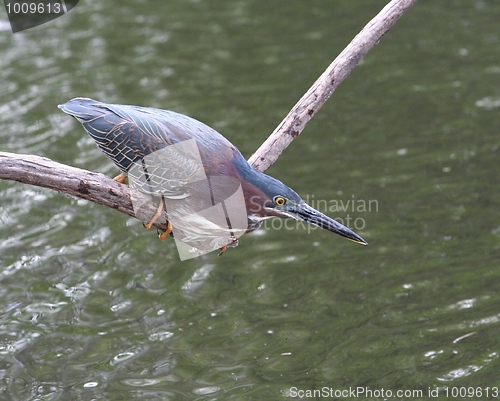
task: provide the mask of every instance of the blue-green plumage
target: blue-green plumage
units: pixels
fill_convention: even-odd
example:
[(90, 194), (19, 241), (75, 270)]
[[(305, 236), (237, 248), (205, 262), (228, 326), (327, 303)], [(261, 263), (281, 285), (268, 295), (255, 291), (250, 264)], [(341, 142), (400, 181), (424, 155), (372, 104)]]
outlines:
[[(168, 158), (149, 160), (150, 155), (159, 154), (170, 145), (194, 140), (201, 159), (203, 171), (209, 177), (226, 177), (238, 180), (243, 191), (248, 220), (248, 231), (256, 229), (265, 218), (276, 217), (291, 218), (319, 226), (359, 243), (367, 244), (361, 237), (346, 227), (308, 206), (297, 193), (277, 179), (260, 172), (251, 167), (236, 147), (218, 132), (206, 125), (192, 118), (175, 112), (151, 108), (125, 105), (109, 104), (85, 98), (77, 98), (59, 106), (61, 110), (77, 119), (103, 152), (125, 174), (130, 174), (133, 166), (142, 163), (148, 158), (147, 183), (141, 189), (148, 193), (151, 182), (155, 182), (162, 191), (173, 198), (182, 192), (182, 181), (188, 179), (190, 174), (197, 174), (196, 168), (189, 161), (185, 162), (177, 161), (174, 155)], [(173, 188), (170, 193), (164, 188)]]

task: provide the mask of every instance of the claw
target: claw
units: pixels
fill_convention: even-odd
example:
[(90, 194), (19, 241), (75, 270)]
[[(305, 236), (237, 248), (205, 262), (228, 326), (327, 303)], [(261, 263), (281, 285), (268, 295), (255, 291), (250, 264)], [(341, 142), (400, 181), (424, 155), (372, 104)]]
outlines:
[(222, 256), (223, 253), (227, 250), (227, 246), (224, 246), (220, 248), (220, 253), (219, 251), (218, 256)]
[(164, 203), (163, 198), (162, 198), (154, 215), (148, 223), (144, 225), (145, 228), (149, 230), (152, 227), (155, 222), (161, 215), (163, 211), (163, 207)]
[(234, 236), (232, 237), (233, 241), (228, 244), (224, 246), (219, 249), (220, 252), (219, 252), (218, 256), (220, 256), (229, 248), (237, 247), (239, 242), (238, 241), (238, 237)]
[(114, 179), (116, 181), (123, 184), (126, 184), (127, 174), (125, 173), (121, 173), (112, 179)]
[(159, 239), (163, 241), (167, 236), (171, 234), (172, 230), (172, 228), (170, 222), (167, 222), (167, 229), (163, 233), (159, 234)]

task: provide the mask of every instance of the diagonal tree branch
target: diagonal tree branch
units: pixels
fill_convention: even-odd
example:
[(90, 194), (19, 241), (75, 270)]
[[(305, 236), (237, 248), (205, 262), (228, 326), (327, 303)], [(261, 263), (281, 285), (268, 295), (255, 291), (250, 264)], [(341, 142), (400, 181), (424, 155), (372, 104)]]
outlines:
[(322, 106), (368, 52), (411, 6), (415, 4), (418, 0), (392, 0), (385, 6), (377, 16), (372, 19), (329, 66), (297, 103), (269, 137), (250, 158), (249, 162), (253, 167), (262, 172), (268, 169), (288, 146), (302, 131), (313, 116)]
[[(337, 87), (350, 73), (367, 53), (396, 22), (418, 0), (392, 0), (376, 17), (372, 19), (332, 63), (299, 101), (271, 135), (252, 156), (249, 160), (250, 164), (259, 171), (264, 171), (272, 165), (283, 151), (302, 131), (308, 122), (326, 101)], [(101, 174), (61, 164), (44, 157), (0, 152), (0, 179), (17, 181), (23, 183), (48, 188), (113, 208), (130, 216), (136, 217), (131, 199), (131, 190), (135, 199), (144, 198), (146, 207), (152, 208), (144, 212), (153, 214), (155, 208), (146, 196)], [(163, 230), (167, 227), (159, 221), (155, 226)]]
[[(142, 211), (146, 215), (152, 216), (156, 210), (156, 205), (150, 202), (150, 197), (139, 192), (108, 177), (103, 174), (77, 168), (56, 162), (48, 158), (34, 155), (26, 155), (4, 152), (0, 152), (0, 179), (17, 181), (23, 183), (51, 189), (115, 209), (132, 217), (136, 217), (131, 198), (132, 190), (134, 199), (141, 205)], [(165, 223), (157, 222), (156, 227), (164, 231), (167, 227)]]

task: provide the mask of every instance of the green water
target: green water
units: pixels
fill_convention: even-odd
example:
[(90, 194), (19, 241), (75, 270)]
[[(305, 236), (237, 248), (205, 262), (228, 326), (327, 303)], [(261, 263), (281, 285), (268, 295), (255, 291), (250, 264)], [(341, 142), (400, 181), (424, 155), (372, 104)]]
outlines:
[[(241, 239), (240, 246), (217, 258), (215, 253), (180, 263), (173, 241), (161, 242), (138, 222), (115, 211), (40, 188), (0, 181), (0, 400), (276, 400), (311, 395), (308, 399), (499, 399), (500, 384), (500, 221), (499, 217), (500, 46), (500, 3), (495, 0), (449, 2), (420, 1), (376, 46), (268, 172), (288, 184), (324, 212), (347, 223), (371, 244), (364, 248), (325, 231), (279, 227), (279, 221)], [(118, 173), (78, 124), (55, 107), (75, 96), (176, 110), (201, 120), (225, 134), (248, 158), (316, 78), (370, 18), (384, 6), (384, 1), (176, 1), (154, 2), (138, 1), (102, 2), (86, 0), (68, 14), (40, 27), (12, 35), (4, 10), (0, 14), (0, 150), (46, 156), (60, 162), (112, 175)], [(365, 390), (352, 396), (346, 390)]]

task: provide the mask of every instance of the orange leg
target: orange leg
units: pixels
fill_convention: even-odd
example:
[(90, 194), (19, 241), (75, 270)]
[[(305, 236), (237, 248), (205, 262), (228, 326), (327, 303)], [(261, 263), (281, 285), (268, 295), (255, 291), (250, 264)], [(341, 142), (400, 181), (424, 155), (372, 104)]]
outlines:
[(164, 240), (172, 231), (172, 228), (170, 222), (167, 222), (167, 230), (161, 234), (159, 234), (159, 236), (160, 240)]
[(233, 242), (230, 243), (224, 246), (219, 249), (219, 253), (218, 256), (220, 256), (230, 247), (234, 247), (238, 245), (238, 237), (235, 236), (231, 238), (234, 238)]
[(127, 174), (125, 173), (121, 173), (115, 177), (114, 176), (114, 180), (123, 184), (126, 184)]
[(147, 229), (150, 229), (158, 218), (160, 217), (163, 211), (163, 208), (164, 202), (162, 198), (157, 209), (154, 215), (148, 223), (143, 226)]

